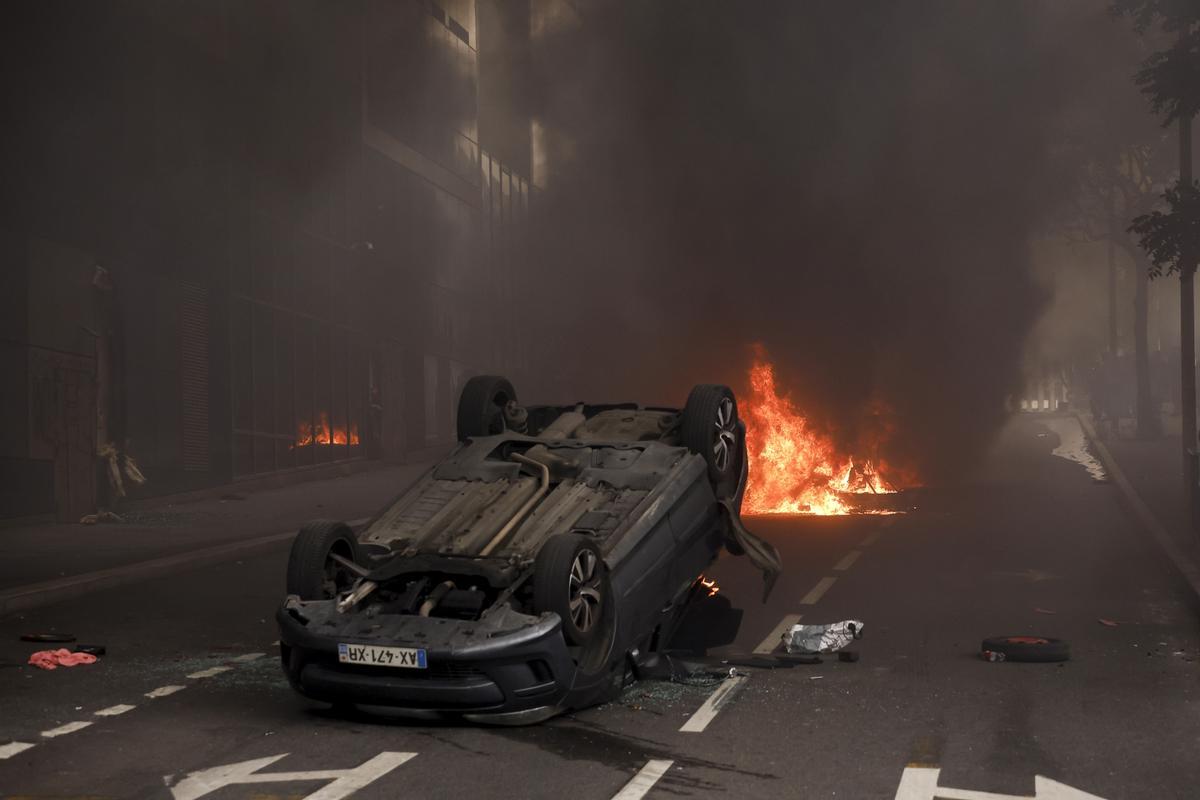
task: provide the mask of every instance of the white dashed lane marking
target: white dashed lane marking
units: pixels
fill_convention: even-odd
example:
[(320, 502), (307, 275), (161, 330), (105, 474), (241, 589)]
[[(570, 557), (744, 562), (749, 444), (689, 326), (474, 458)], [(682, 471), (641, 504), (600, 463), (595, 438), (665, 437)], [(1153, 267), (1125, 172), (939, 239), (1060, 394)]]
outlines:
[(674, 762), (670, 760), (650, 760), (617, 794), (613, 796), (612, 800), (641, 800), (656, 783), (670, 768)]
[(127, 704), (119, 704), (103, 709), (99, 710), (93, 713), (97, 716), (116, 716), (127, 712), (136, 708), (136, 706)]
[[(45, 739), (52, 739), (82, 730), (92, 725), (93, 721), (81, 721), (72, 722), (41, 732), (40, 736)], [(0, 745), (0, 760), (7, 759), (33, 748), (36, 744), (16, 741)], [(133, 704), (118, 704), (93, 712), (95, 716), (110, 717), (121, 715), (136, 708)], [(153, 699), (168, 696), (188, 688), (184, 685), (168, 685), (157, 688), (145, 693), (145, 697)], [(211, 677), (233, 669), (231, 666), (217, 666), (190, 674), (187, 678), (198, 679)], [(243, 664), (265, 657), (264, 652), (244, 654), (230, 659), (231, 663)]]
[(799, 622), (802, 617), (800, 614), (788, 614), (781, 621), (752, 652), (757, 655), (766, 655), (771, 653), (780, 645), (784, 635), (791, 627)]
[(882, 530), (876, 530), (867, 536), (860, 545), (860, 547), (867, 547), (875, 543), (882, 535)]
[(862, 550), (851, 550), (834, 568), (835, 571), (846, 571), (855, 563), (862, 554)]
[(54, 738), (81, 730), (92, 725), (92, 721), (75, 721), (40, 733), (43, 738)]
[(225, 666), (217, 666), (189, 674), (186, 677), (190, 679), (203, 679), (213, 677), (217, 675), (231, 670), (233, 667)]
[(691, 732), (698, 733), (704, 731), (708, 725), (720, 710), (727, 703), (746, 680), (746, 676), (736, 675), (725, 679), (705, 702), (687, 721), (680, 729), (680, 732)]
[(836, 577), (823, 577), (814, 587), (801, 601), (801, 605), (815, 605), (832, 586), (836, 581)]
[(35, 744), (15, 741), (0, 746), (0, 760), (4, 760), (30, 749), (34, 747)]

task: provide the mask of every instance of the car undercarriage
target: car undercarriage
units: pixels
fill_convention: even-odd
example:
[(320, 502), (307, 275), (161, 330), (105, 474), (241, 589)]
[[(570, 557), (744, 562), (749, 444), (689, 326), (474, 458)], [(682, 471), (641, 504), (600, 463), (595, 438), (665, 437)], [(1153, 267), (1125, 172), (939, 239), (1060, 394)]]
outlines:
[(520, 406), (507, 380), (485, 376), (468, 381), (459, 404), (460, 446), (355, 533), (336, 521), (313, 522), (297, 536), (289, 562), (288, 597), (279, 611), (284, 667), (294, 687), (313, 699), (524, 722), (602, 700), (618, 690), (639, 660), (664, 648), (695, 590), (697, 579), (722, 549), (749, 556), (763, 571), (767, 592), (781, 569), (777, 552), (744, 529), (737, 512), (747, 473), (743, 432), (731, 391), (723, 386), (699, 386), (683, 410), (622, 405)]

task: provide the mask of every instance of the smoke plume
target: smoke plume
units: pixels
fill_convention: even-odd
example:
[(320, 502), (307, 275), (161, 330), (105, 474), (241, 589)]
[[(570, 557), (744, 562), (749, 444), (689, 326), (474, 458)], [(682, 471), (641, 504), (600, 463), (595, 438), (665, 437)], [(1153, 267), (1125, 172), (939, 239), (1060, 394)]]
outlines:
[[(718, 381), (744, 387), (753, 343), (763, 343), (796, 402), (839, 440), (852, 444), (877, 400), (891, 407), (896, 428), (892, 455), (934, 477), (974, 457), (1002, 421), (1006, 396), (1019, 388), (1021, 351), (1045, 298), (1029, 274), (1029, 241), (1054, 197), (1050, 158), (1059, 110), (1069, 89), (1062, 51), (1082, 4), (1055, 7), (1009, 2), (886, 4), (679, 2), (586, 5), (579, 24), (548, 33), (535, 68), (533, 108), (557, 146), (541, 204), (546, 229), (555, 234), (543, 255), (544, 299), (556, 302), (571, 395), (680, 402), (692, 383)], [(1093, 3), (1086, 10), (1093, 22), (1104, 10)]]

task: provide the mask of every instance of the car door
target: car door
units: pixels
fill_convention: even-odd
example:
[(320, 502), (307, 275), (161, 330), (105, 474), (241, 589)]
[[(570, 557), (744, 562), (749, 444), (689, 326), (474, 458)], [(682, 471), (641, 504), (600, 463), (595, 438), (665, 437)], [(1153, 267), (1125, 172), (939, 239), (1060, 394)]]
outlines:
[(702, 475), (683, 494), (668, 513), (671, 528), (675, 543), (675, 556), (672, 563), (671, 580), (662, 601), (663, 605), (672, 601), (710, 566), (721, 546), (723, 533), (719, 506), (707, 481)]

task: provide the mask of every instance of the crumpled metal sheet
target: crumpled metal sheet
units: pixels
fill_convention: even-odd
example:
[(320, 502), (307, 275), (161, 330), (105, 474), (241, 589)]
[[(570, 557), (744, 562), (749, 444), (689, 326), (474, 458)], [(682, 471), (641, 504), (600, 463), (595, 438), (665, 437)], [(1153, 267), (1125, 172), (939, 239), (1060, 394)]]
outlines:
[(787, 653), (829, 653), (837, 651), (845, 647), (853, 641), (861, 638), (864, 624), (858, 620), (848, 620), (824, 625), (814, 625), (796, 624), (782, 636)]
[(729, 534), (740, 547), (751, 563), (762, 572), (764, 584), (762, 601), (765, 603), (783, 569), (782, 561), (777, 549), (771, 544), (759, 538), (746, 529), (731, 499), (719, 499), (719, 503), (726, 513), (726, 520), (729, 525)]

